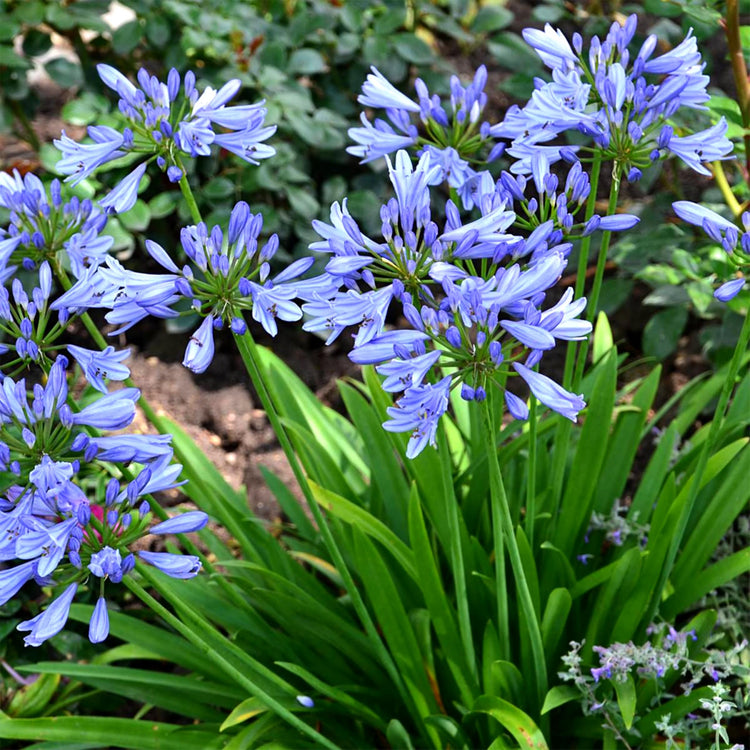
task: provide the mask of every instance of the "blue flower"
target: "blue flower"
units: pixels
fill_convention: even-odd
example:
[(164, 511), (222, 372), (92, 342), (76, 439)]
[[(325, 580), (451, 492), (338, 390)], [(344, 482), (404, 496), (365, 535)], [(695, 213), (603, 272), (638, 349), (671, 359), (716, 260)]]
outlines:
[(710, 177), (711, 173), (702, 163), (728, 158), (733, 149), (732, 141), (725, 137), (728, 127), (725, 117), (721, 117), (717, 124), (705, 130), (688, 136), (680, 137), (672, 136), (666, 144), (666, 148), (677, 156), (695, 171)]
[(745, 283), (744, 277), (739, 279), (733, 279), (723, 284), (715, 290), (714, 297), (721, 302), (727, 302), (737, 296), (743, 288)]
[(109, 620), (106, 601), (104, 597), (99, 597), (93, 611), (90, 622), (88, 635), (90, 642), (95, 643), (103, 642), (107, 637), (109, 633)]
[(107, 212), (122, 213), (126, 212), (133, 208), (137, 199), (138, 188), (146, 170), (146, 166), (145, 162), (137, 167), (123, 179), (117, 187), (108, 193), (106, 197), (99, 201), (99, 205)]
[(191, 578), (197, 575), (200, 570), (201, 566), (200, 560), (196, 557), (191, 555), (183, 555), (164, 552), (153, 552), (141, 550), (137, 553), (141, 559), (157, 568), (166, 574), (174, 578), (185, 579)]
[(437, 427), (440, 419), (447, 410), (449, 404), (450, 376), (446, 376), (436, 384), (424, 384), (407, 389), (395, 405), (386, 410), (390, 420), (384, 423), (383, 428), (392, 432), (412, 432), (407, 447), (406, 456), (411, 459), (420, 453), (428, 443), (434, 446), (436, 442)]
[[(118, 108), (129, 124), (122, 132), (106, 126), (90, 126), (87, 133), (95, 143), (85, 145), (74, 142), (64, 134), (54, 144), (63, 154), (56, 168), (77, 182), (92, 174), (98, 167), (127, 153), (156, 155), (158, 164), (172, 181), (178, 181), (183, 173), (179, 154), (183, 153), (193, 158), (210, 155), (212, 144), (228, 149), (252, 164), (274, 155), (275, 150), (264, 143), (275, 131), (275, 126), (263, 126), (267, 111), (261, 104), (226, 106), (238, 92), (242, 84), (236, 79), (229, 81), (218, 92), (208, 87), (199, 95), (195, 87), (195, 76), (191, 71), (186, 74), (181, 88), (181, 77), (175, 69), (170, 70), (166, 84), (142, 69), (137, 74), (138, 88), (111, 65), (101, 64), (96, 67), (102, 81), (120, 97)], [(105, 209), (117, 212), (128, 211), (134, 204), (147, 165), (143, 161), (100, 203)]]
[(567, 391), (548, 377), (532, 370), (519, 363), (513, 363), (513, 367), (528, 385), (535, 397), (541, 402), (553, 410), (572, 421), (576, 421), (578, 413), (586, 406), (582, 396), (577, 396)]
[(74, 345), (68, 345), (67, 349), (81, 367), (86, 378), (92, 386), (103, 393), (107, 393), (107, 388), (104, 382), (105, 378), (110, 380), (119, 381), (127, 379), (130, 374), (129, 369), (121, 363), (130, 356), (130, 349), (116, 351), (111, 345), (102, 350), (90, 350)]
[(38, 560), (29, 560), (31, 561), (0, 571), (0, 606), (6, 604), (23, 586), (27, 582), (32, 578), (37, 576)]
[(358, 97), (358, 102), (363, 105), (374, 108), (393, 109), (400, 109), (416, 113), (421, 111), (420, 106), (400, 92), (373, 66), (371, 66), (372, 73), (368, 74), (365, 82), (362, 87), (362, 92)]
[(212, 315), (207, 315), (199, 327), (191, 336), (187, 346), (182, 364), (189, 369), (198, 374), (205, 372), (212, 360), (214, 355), (214, 340), (213, 336), (214, 324), (214, 319)]
[(71, 604), (77, 590), (77, 584), (73, 583), (68, 586), (43, 612), (30, 620), (21, 622), (16, 628), (22, 632), (29, 631), (29, 635), (25, 636), (24, 641), (27, 646), (38, 646), (61, 631), (67, 621)]
[(177, 534), (195, 532), (203, 528), (208, 521), (208, 516), (204, 513), (200, 511), (188, 511), (155, 525), (150, 529), (150, 533), (155, 534)]

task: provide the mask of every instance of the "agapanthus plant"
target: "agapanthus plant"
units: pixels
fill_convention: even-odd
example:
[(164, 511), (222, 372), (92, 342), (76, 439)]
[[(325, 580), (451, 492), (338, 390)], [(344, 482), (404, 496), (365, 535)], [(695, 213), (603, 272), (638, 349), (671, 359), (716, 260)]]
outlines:
[[(62, 629), (78, 585), (92, 585), (91, 577), (99, 578), (99, 599), (92, 618), (89, 636), (94, 643), (105, 639), (108, 631), (104, 584), (107, 579), (116, 584), (134, 567), (135, 558), (129, 547), (148, 533), (178, 533), (200, 529), (208, 518), (201, 512), (190, 513), (150, 528), (149, 495), (177, 486), (181, 465), (173, 463), (170, 435), (101, 435), (101, 431), (121, 431), (132, 423), (139, 391), (130, 387), (106, 393), (80, 408), (71, 408), (67, 379), (67, 358), (59, 355), (49, 369), (45, 385), (35, 384), (30, 393), (25, 380), (4, 379), (0, 391), (0, 468), (9, 478), (0, 498), (0, 561), (25, 561), (0, 573), (0, 605), (8, 601), (31, 578), (44, 585), (64, 584), (68, 587), (37, 617), (21, 623), (18, 629), (31, 631), (25, 639), (27, 645), (38, 645)], [(200, 564), (196, 557), (164, 553), (138, 552), (143, 560), (180, 579), (197, 574)], [(90, 362), (85, 350), (72, 347), (79, 361)], [(124, 470), (132, 478), (123, 484)]]
[(212, 145), (226, 149), (252, 164), (274, 155), (275, 149), (264, 142), (275, 132), (276, 127), (264, 125), (266, 110), (262, 103), (227, 106), (240, 90), (241, 82), (237, 79), (230, 80), (217, 91), (208, 86), (199, 94), (194, 73), (190, 71), (181, 77), (177, 70), (171, 68), (165, 84), (142, 68), (137, 75), (138, 87), (110, 65), (99, 64), (97, 70), (102, 81), (120, 97), (118, 108), (129, 124), (121, 130), (106, 126), (95, 125), (88, 128), (88, 134), (95, 143), (83, 144), (74, 141), (64, 134), (54, 144), (63, 154), (56, 168), (75, 182), (83, 180), (104, 164), (129, 154), (138, 155), (138, 164), (99, 204), (108, 211), (121, 212), (129, 210), (135, 203), (139, 187), (149, 162), (154, 160), (172, 182), (178, 182), (184, 175), (183, 156), (194, 158), (210, 155)]
[[(385, 377), (385, 390), (404, 394), (389, 412), (388, 430), (412, 432), (407, 454), (410, 458), (434, 441), (440, 417), (447, 411), (449, 390), (458, 386), (465, 400), (483, 400), (490, 386), (503, 386), (509, 376), (521, 375), (537, 399), (572, 420), (584, 406), (584, 401), (533, 369), (546, 351), (554, 347), (557, 339), (580, 340), (590, 332), (591, 324), (578, 320), (586, 299), (572, 300), (572, 289), (551, 308), (541, 309), (547, 291), (557, 282), (566, 264), (567, 246), (558, 244), (562, 236), (550, 224), (532, 239), (505, 233), (516, 217), (496, 194), (483, 198), (480, 218), (463, 224), (456, 206), (448, 200), (442, 229), (433, 218), (429, 185), (436, 171), (427, 152), (414, 168), (406, 151), (400, 151), (388, 170), (397, 196), (381, 208), (382, 242), (364, 236), (344, 205), (333, 204), (330, 224), (313, 223), (323, 240), (310, 247), (332, 254), (325, 272), (340, 279), (347, 290), (328, 298), (314, 295), (302, 308), (309, 317), (305, 329), (329, 332), (329, 343), (348, 326), (357, 326), (351, 360), (363, 364), (374, 364)], [(394, 304), (401, 311), (411, 328), (385, 331), (385, 319)], [(504, 388), (506, 403), (513, 416), (523, 419), (529, 414), (523, 401)]]
[(704, 163), (723, 158), (732, 150), (731, 142), (726, 138), (727, 124), (723, 118), (713, 126), (698, 133), (678, 135), (669, 121), (680, 108), (706, 109), (708, 76), (703, 75), (704, 64), (691, 31), (675, 49), (654, 58), (658, 37), (650, 35), (635, 54), (629, 48), (636, 32), (638, 17), (632, 14), (624, 24), (613, 23), (605, 40), (593, 37), (586, 52), (580, 34), (573, 34), (572, 43), (558, 30), (547, 24), (544, 30), (525, 29), (522, 36), (552, 72), (552, 82), (538, 79), (530, 101), (523, 107), (514, 106), (509, 109), (504, 120), (490, 128), (490, 136), (510, 141), (507, 152), (517, 159), (511, 170), (518, 173), (529, 173), (531, 158), (542, 149), (551, 162), (559, 160), (569, 146), (556, 140), (563, 131), (577, 131), (591, 138), (594, 146), (573, 146), (580, 153), (599, 151), (602, 158), (615, 163), (615, 176), (637, 181), (645, 167), (672, 153), (701, 174), (710, 174)]
[[(436, 170), (431, 178), (435, 182), (447, 182), (452, 188), (460, 188), (477, 173), (474, 168), (489, 142), (489, 153), (483, 154), (489, 162), (501, 154), (503, 146), (493, 143), (489, 137), (490, 123), (481, 119), (488, 98), (484, 90), (487, 80), (487, 69), (482, 65), (477, 70), (470, 84), (462, 86), (457, 76), (452, 76), (450, 83), (450, 104), (444, 104), (438, 95), (431, 95), (423, 81), (417, 77), (415, 83), (417, 101), (398, 91), (374, 66), (363, 86), (357, 102), (368, 107), (385, 110), (388, 120), (376, 118), (373, 125), (363, 112), (361, 116), (362, 127), (348, 130), (349, 137), (358, 145), (347, 147), (347, 153), (360, 157), (363, 164), (411, 146), (421, 146), (420, 153), (429, 153)], [(421, 130), (413, 121), (415, 115), (421, 126)]]
[(263, 245), (259, 239), (263, 224), (262, 214), (252, 214), (247, 203), (239, 202), (232, 210), (227, 233), (216, 225), (210, 229), (203, 222), (181, 229), (181, 246), (190, 262), (180, 267), (163, 247), (150, 240), (146, 241), (147, 252), (167, 271), (161, 274), (150, 274), (128, 270), (114, 258), (75, 285), (57, 304), (72, 310), (99, 307), (110, 309), (106, 319), (117, 327), (116, 333), (124, 331), (147, 316), (166, 318), (198, 313), (204, 319), (188, 343), (183, 364), (198, 374), (206, 370), (214, 355), (214, 330), (226, 326), (240, 335), (246, 330), (244, 313), (249, 311), (271, 336), (277, 333), (277, 319), (291, 321), (300, 319), (303, 313), (295, 300), (300, 291), (328, 293), (337, 287), (328, 275), (306, 280), (299, 279), (315, 261), (310, 257), (297, 260), (272, 278), (270, 262), (280, 246), (275, 233)]
[(70, 269), (77, 278), (84, 269), (102, 263), (114, 241), (112, 237), (101, 234), (108, 219), (89, 199), (81, 200), (75, 196), (66, 201), (63, 198), (60, 181), (55, 179), (51, 182), (47, 191), (39, 178), (31, 172), (22, 177), (15, 169), (12, 175), (0, 171), (0, 206), (10, 210), (10, 225), (5, 229), (0, 228), (0, 278), (4, 281), (12, 277), (19, 265), (30, 271), (44, 261)]

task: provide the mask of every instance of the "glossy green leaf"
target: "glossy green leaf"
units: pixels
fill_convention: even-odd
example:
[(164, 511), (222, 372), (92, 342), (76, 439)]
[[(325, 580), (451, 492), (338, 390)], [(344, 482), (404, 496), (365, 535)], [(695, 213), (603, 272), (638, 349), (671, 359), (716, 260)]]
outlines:
[(548, 746), (545, 738), (541, 731), (529, 716), (512, 704), (495, 696), (484, 695), (479, 697), (471, 708), (472, 712), (488, 714), (500, 723), (515, 739), (521, 748), (532, 750), (548, 750)]

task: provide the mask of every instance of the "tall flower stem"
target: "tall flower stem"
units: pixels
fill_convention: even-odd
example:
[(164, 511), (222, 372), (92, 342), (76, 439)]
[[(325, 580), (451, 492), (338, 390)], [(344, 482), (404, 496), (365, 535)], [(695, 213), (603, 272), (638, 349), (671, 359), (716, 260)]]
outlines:
[(696, 467), (692, 475), (689, 494), (672, 533), (670, 547), (661, 574), (659, 582), (654, 591), (645, 617), (642, 621), (644, 627), (652, 622), (657, 611), (663, 590), (675, 561), (695, 504), (708, 461), (713, 452), (722, 429), (730, 399), (736, 383), (738, 373), (750, 341), (750, 309), (745, 314), (744, 322), (733, 353), (707, 437), (703, 444)]
[[(547, 691), (547, 682), (546, 661), (538, 614), (535, 610), (516, 537), (508, 499), (502, 478), (496, 447), (496, 436), (489, 401), (483, 402), (483, 422), (485, 430), (485, 442), (488, 452), (490, 484), (490, 500), (494, 527), (499, 527), (504, 535), (514, 576), (517, 594), (520, 601), (520, 609), (523, 613), (531, 646), (534, 669), (533, 677), (536, 696), (540, 710)], [(496, 565), (501, 565), (497, 555), (503, 555), (503, 550), (495, 548)]]
[[(602, 233), (594, 279), (590, 295), (587, 302), (587, 319), (593, 323), (597, 313), (597, 308), (612, 234), (609, 230)], [(577, 390), (583, 377), (589, 346), (589, 337), (580, 343), (572, 385), (572, 391)], [(609, 197), (607, 215), (614, 215), (619, 195), (620, 179), (614, 172)]]
[(202, 217), (193, 193), (190, 187), (188, 179), (185, 171), (181, 164), (182, 174), (179, 183), (180, 188), (188, 206), (192, 218), (196, 223), (200, 223), (202, 221)]
[[(227, 676), (302, 733), (309, 737), (321, 746), (334, 750), (338, 747), (299, 718), (249, 678), (246, 671), (248, 667), (286, 692), (289, 688), (277, 675), (220, 634), (207, 622), (194, 613), (190, 614), (186, 611), (178, 618), (145, 590), (132, 576), (125, 576), (123, 581), (131, 591), (153, 611), (195, 646)], [(169, 598), (169, 593), (160, 586), (158, 579), (144, 566), (138, 565), (139, 572), (158, 591)], [(231, 655), (231, 659), (227, 657), (227, 653)], [(245, 668), (239, 668), (244, 663)]]
[(528, 418), (529, 432), (529, 444), (527, 474), (527, 490), (525, 526), (530, 548), (534, 549), (534, 540), (536, 513), (536, 483), (537, 461), (537, 402), (532, 393), (529, 402), (529, 414)]
[[(579, 298), (584, 295), (588, 265), (588, 261), (592, 238), (591, 233), (581, 239), (576, 280), (574, 291), (574, 298)], [(594, 216), (601, 171), (602, 161), (601, 151), (597, 150), (592, 165), (590, 176), (590, 192), (588, 197), (584, 219), (585, 224)], [(563, 384), (566, 389), (571, 387), (577, 348), (577, 342), (570, 342), (567, 348)], [(590, 311), (590, 302), (588, 307)]]
[[(558, 508), (562, 494), (562, 488), (572, 423), (567, 419), (559, 417), (554, 442), (551, 486), (553, 494), (552, 518), (556, 518)], [(588, 222), (595, 212), (602, 162), (601, 152), (597, 149), (592, 165), (590, 176), (590, 191), (586, 207), (584, 221)], [(576, 282), (573, 296), (577, 299), (584, 294), (591, 240), (591, 235), (582, 238), (580, 247)], [(563, 386), (572, 391), (572, 385), (578, 342), (570, 341), (567, 347), (563, 380)]]
[(259, 397), (274, 432), (285, 454), (320, 532), (324, 543), (341, 578), (357, 615), (374, 647), (375, 652), (397, 688), (406, 704), (410, 705), (411, 701), (401, 676), (391, 656), (382, 641), (375, 624), (361, 596), (325, 517), (315, 497), (273, 402), (271, 395), (266, 385), (266, 377), (262, 371), (257, 345), (248, 329), (243, 335), (234, 334), (235, 341), (248, 373)]

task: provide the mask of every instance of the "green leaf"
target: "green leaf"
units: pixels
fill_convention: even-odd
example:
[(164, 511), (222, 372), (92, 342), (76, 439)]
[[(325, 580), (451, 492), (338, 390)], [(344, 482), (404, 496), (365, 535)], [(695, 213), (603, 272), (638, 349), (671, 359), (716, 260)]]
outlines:
[(411, 577), (415, 582), (419, 582), (419, 574), (416, 567), (412, 550), (400, 539), (381, 521), (356, 504), (351, 502), (331, 491), (311, 482), (312, 491), (318, 503), (326, 510), (347, 523), (351, 524), (373, 539), (377, 539), (394, 557), (407, 575)]
[(30, 29), (25, 35), (22, 47), (23, 51), (27, 56), (34, 57), (42, 55), (50, 49), (52, 45), (51, 37), (46, 33), (37, 29)]
[(164, 192), (156, 196), (148, 202), (148, 206), (152, 219), (159, 219), (164, 218), (172, 213), (175, 209), (179, 201), (179, 193), (175, 192)]
[(139, 44), (143, 37), (143, 28), (140, 20), (133, 20), (124, 24), (114, 31), (112, 35), (112, 45), (113, 49), (117, 54), (125, 56), (130, 54)]
[(750, 548), (739, 551), (727, 557), (720, 560), (693, 577), (683, 586), (679, 587), (663, 604), (661, 608), (661, 614), (666, 620), (671, 620), (681, 613), (685, 611), (693, 604), (706, 595), (747, 573), (750, 569)]
[(78, 741), (98, 743), (99, 747), (111, 747), (113, 738), (117, 738), (117, 746), (131, 750), (212, 750), (223, 747), (224, 739), (212, 731), (206, 731), (195, 728), (148, 721), (101, 717), (69, 716), (29, 719), (11, 719), (0, 716), (0, 739), (41, 740), (69, 742), (72, 736)]
[(286, 186), (285, 191), (291, 207), (294, 212), (304, 219), (311, 219), (315, 218), (320, 210), (320, 205), (314, 195), (307, 189), (294, 186)]
[(644, 329), (643, 340), (644, 354), (662, 361), (675, 350), (686, 323), (688, 314), (687, 310), (682, 307), (671, 307), (656, 314), (649, 320)]
[[(376, 548), (363, 532), (355, 527), (353, 553), (364, 590), (371, 603), (373, 611), (396, 664), (404, 679), (418, 717), (424, 717), (439, 711), (423, 665), (418, 642), (397, 587), (388, 568)], [(427, 728), (427, 732), (434, 740), (437, 730)]]
[(607, 446), (615, 397), (617, 369), (616, 349), (611, 349), (596, 368), (596, 378), (588, 402), (585, 421), (579, 439), (562, 503), (562, 507), (554, 545), (570, 557), (589, 519), (593, 505), (596, 480), (602, 469)]
[(242, 694), (237, 689), (187, 676), (173, 675), (168, 673), (100, 664), (80, 664), (65, 662), (42, 662), (36, 664), (19, 667), (20, 671), (63, 675), (108, 692), (141, 702), (158, 706), (182, 715), (207, 721), (218, 721), (222, 714), (216, 707), (231, 708)]
[(126, 229), (132, 232), (143, 232), (148, 228), (151, 218), (150, 210), (147, 204), (143, 201), (138, 199), (130, 210), (125, 213), (118, 214), (119, 220)]
[(71, 88), (83, 85), (83, 73), (80, 64), (72, 62), (62, 57), (57, 57), (44, 64), (45, 70), (54, 81), (64, 88)]
[(325, 60), (321, 54), (316, 50), (308, 48), (303, 48), (294, 51), (290, 57), (286, 67), (287, 71), (292, 74), (303, 75), (310, 75), (327, 71), (328, 67)]
[(161, 48), (167, 45), (171, 37), (171, 25), (167, 17), (159, 14), (150, 14), (146, 20), (145, 32), (148, 39), (155, 47)]
[(43, 674), (29, 685), (24, 686), (14, 694), (6, 710), (9, 715), (18, 718), (31, 717), (41, 714), (48, 707), (55, 692), (60, 682), (60, 673)]
[(484, 5), (477, 13), (471, 25), (471, 30), (475, 33), (493, 32), (506, 27), (512, 23), (514, 16), (512, 11), (500, 5)]
[(528, 715), (512, 704), (495, 696), (485, 695), (478, 698), (471, 708), (471, 712), (488, 714), (498, 721), (514, 738), (522, 748), (534, 748), (534, 750), (548, 750), (548, 746), (544, 735)]
[(19, 55), (14, 50), (12, 46), (0, 45), (0, 67), (14, 68), (19, 69), (27, 69), (32, 66), (26, 59)]
[(475, 667), (466, 663), (457, 623), (455, 611), (448, 600), (445, 589), (425, 525), (418, 493), (413, 486), (409, 503), (409, 520), (410, 540), (419, 574), (417, 581), (422, 591), (437, 637), (447, 657), (449, 666), (459, 688), (464, 702), (468, 702), (477, 687), (476, 679), (472, 679), (472, 671)]
[(545, 698), (541, 713), (543, 715), (566, 703), (575, 700), (579, 700), (581, 696), (580, 692), (572, 686), (568, 685), (558, 685), (549, 690)]
[(418, 37), (410, 33), (401, 33), (393, 36), (391, 40), (395, 50), (401, 58), (407, 62), (419, 65), (423, 64), (427, 64), (433, 61), (434, 55), (433, 51), (428, 44)]
[(228, 197), (234, 195), (236, 187), (234, 182), (225, 177), (218, 176), (208, 181), (200, 190), (200, 194), (210, 201), (215, 202)]
[(611, 681), (615, 689), (618, 704), (626, 729), (631, 729), (635, 713), (636, 703), (636, 688), (632, 676), (628, 674), (625, 680), (616, 679)]
[(567, 619), (572, 603), (571, 593), (565, 588), (556, 588), (551, 591), (547, 599), (541, 624), (541, 629), (545, 652), (548, 659), (548, 666), (551, 670), (555, 666), (553, 662), (556, 657), (558, 645), (564, 631)]
[(83, 126), (91, 124), (100, 117), (102, 113), (106, 111), (107, 107), (107, 101), (102, 95), (94, 94), (90, 92), (84, 92), (76, 98), (65, 104), (62, 109), (62, 116), (65, 121), (78, 126)]

